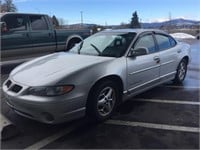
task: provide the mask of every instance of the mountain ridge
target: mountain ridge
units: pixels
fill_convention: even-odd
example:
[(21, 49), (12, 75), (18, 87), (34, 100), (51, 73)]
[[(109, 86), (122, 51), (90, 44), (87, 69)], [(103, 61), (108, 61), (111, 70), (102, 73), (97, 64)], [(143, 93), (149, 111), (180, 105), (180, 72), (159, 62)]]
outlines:
[[(154, 22), (148, 23), (142, 22), (141, 24), (143, 28), (160, 28), (164, 26), (170, 26), (168, 25), (173, 26), (180, 27), (185, 26), (189, 27), (192, 26), (196, 26), (200, 25), (200, 21), (192, 20), (193, 19), (189, 19), (177, 18), (179, 19), (174, 19), (166, 21), (160, 22)], [(80, 23), (76, 23), (78, 24), (72, 24), (67, 26), (70, 27), (78, 27), (82, 26), (86, 28), (90, 28), (96, 26), (103, 26), (105, 25), (100, 25), (93, 23), (94, 24), (90, 23), (92, 24), (88, 23), (84, 23), (82, 24)], [(122, 26), (120, 25), (107, 25), (106, 27), (116, 28)]]
[(175, 26), (189, 26), (200, 25), (200, 21), (192, 20), (188, 19), (178, 18), (179, 19), (174, 19), (166, 21), (160, 22), (144, 23), (142, 23), (142, 25), (145, 29), (145, 27), (148, 28), (152, 27), (157, 28), (159, 28), (163, 26), (170, 26), (168, 25)]

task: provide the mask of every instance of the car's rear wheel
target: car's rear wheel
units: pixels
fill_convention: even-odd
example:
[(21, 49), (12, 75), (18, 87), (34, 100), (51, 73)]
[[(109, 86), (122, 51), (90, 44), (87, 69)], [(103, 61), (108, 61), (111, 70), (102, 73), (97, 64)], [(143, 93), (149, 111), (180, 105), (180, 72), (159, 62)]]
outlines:
[(179, 84), (183, 82), (185, 78), (187, 71), (187, 63), (186, 59), (183, 59), (179, 64), (177, 70), (176, 77), (175, 75), (174, 83)]
[(118, 89), (116, 84), (111, 81), (107, 80), (109, 81), (105, 81), (101, 82), (94, 87), (91, 92), (88, 100), (87, 109), (87, 113), (93, 120), (98, 121), (102, 121), (110, 117), (115, 109), (120, 97), (119, 94), (119, 89)]

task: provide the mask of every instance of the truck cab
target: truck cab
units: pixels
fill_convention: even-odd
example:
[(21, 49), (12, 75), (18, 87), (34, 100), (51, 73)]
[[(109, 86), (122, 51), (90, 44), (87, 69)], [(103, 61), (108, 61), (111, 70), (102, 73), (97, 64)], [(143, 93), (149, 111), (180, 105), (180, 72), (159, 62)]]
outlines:
[(73, 44), (80, 42), (84, 38), (90, 35), (90, 31), (82, 30), (54, 30), (51, 18), (49, 16), (41, 14), (35, 14), (13, 13), (4, 13), (0, 14), (1, 20), (1, 61), (5, 62), (6, 61), (10, 61), (20, 59), (27, 59), (36, 57), (44, 55), (55, 52), (69, 49), (69, 44), (71, 48)]

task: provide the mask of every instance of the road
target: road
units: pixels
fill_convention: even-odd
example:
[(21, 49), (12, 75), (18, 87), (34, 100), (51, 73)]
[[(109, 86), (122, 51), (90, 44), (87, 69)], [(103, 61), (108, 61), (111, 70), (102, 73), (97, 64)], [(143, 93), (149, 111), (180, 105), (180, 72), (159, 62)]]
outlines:
[[(90, 148), (94, 149), (99, 148), (105, 149), (110, 148), (121, 149), (119, 148), (142, 149), (164, 149), (168, 148), (173, 149), (199, 149), (200, 147), (199, 139), (200, 131), (200, 72), (200, 45), (199, 41), (188, 41), (192, 47), (192, 60), (188, 67), (188, 72), (185, 80), (182, 85), (174, 85), (170, 82), (162, 85), (130, 99), (118, 107), (111, 119), (105, 122), (97, 124), (91, 123), (87, 118), (83, 118), (70, 122), (57, 125), (48, 125), (27, 119), (18, 115), (5, 104), (5, 98), (2, 93), (1, 96), (2, 114), (4, 115), (16, 125), (20, 132), (20, 134), (8, 140), (2, 141), (1, 146), (2, 149), (29, 149), (33, 148), (38, 149), (68, 149), (79, 148), (83, 149)], [(9, 73), (16, 65), (9, 65), (2, 68), (1, 78), (2, 82), (7, 78)]]

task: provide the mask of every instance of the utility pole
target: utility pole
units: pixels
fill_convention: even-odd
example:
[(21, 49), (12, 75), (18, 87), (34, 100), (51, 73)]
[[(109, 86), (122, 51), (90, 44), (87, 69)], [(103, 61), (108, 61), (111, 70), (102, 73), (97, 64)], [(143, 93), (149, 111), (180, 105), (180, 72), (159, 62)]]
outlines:
[(105, 27), (107, 27), (107, 21), (105, 21)]
[(140, 24), (141, 28), (143, 28), (142, 23), (142, 19), (140, 17)]
[(81, 27), (83, 27), (83, 11), (80, 11), (81, 15)]
[(172, 21), (171, 12), (169, 12), (169, 20), (168, 31), (170, 34), (170, 29), (172, 28), (172, 24), (171, 19)]

